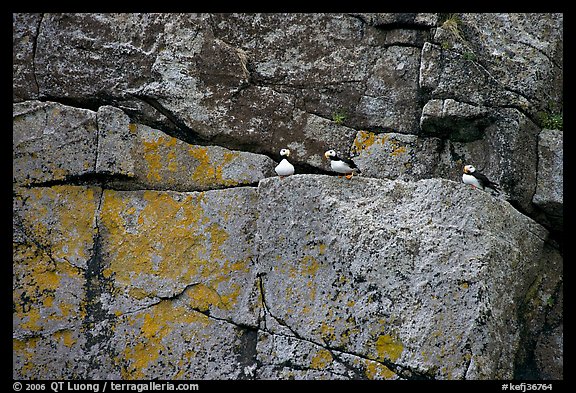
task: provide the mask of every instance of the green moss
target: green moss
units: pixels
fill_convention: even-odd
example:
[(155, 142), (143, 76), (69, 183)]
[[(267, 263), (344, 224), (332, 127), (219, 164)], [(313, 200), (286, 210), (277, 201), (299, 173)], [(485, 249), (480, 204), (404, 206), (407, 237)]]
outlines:
[(538, 112), (538, 121), (541, 128), (546, 129), (563, 130), (563, 113), (551, 113), (540, 111), (542, 112)]
[(347, 117), (346, 113), (342, 110), (339, 110), (332, 113), (332, 119), (336, 124), (341, 125), (345, 121)]

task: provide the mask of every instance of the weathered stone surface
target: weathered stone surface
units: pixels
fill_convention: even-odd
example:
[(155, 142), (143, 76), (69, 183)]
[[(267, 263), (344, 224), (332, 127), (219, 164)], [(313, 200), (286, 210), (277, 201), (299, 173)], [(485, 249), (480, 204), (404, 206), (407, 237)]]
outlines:
[(523, 345), (517, 356), (517, 362), (526, 366), (517, 371), (516, 377), (520, 379), (562, 379), (563, 371), (563, 283), (563, 258), (558, 252), (556, 244), (546, 243), (541, 257), (540, 268), (524, 298), (521, 316), (522, 336)]
[[(118, 374), (117, 379), (150, 379), (157, 378), (169, 380), (226, 379), (246, 379), (251, 377), (250, 370), (255, 366), (255, 360), (252, 355), (255, 351), (255, 340), (251, 331), (226, 322), (211, 318), (195, 310), (193, 304), (186, 294), (181, 298), (162, 301), (151, 308), (122, 316), (118, 320), (112, 345), (117, 354), (114, 359)], [(249, 358), (242, 358), (247, 354)]]
[(381, 363), (322, 346), (316, 343), (285, 335), (271, 334), (263, 332), (259, 334), (257, 349), (258, 360), (263, 366), (256, 368), (256, 379), (322, 379), (340, 380), (347, 379), (396, 379), (396, 375)]
[(96, 150), (96, 159), (95, 172), (100, 174), (121, 175), (128, 177), (135, 176), (134, 170), (135, 164), (131, 152), (138, 143), (134, 129), (135, 125), (131, 125), (128, 117), (121, 110), (111, 106), (103, 106), (98, 109), (96, 114), (98, 122), (98, 142)]
[(107, 263), (102, 278), (114, 281), (114, 297), (107, 306), (110, 313), (125, 313), (156, 303), (160, 299), (173, 298), (186, 291), (191, 307), (214, 316), (236, 321), (245, 325), (255, 326), (258, 311), (253, 304), (252, 310), (248, 310), (255, 282), (251, 272), (254, 245), (256, 188), (236, 188), (227, 190), (217, 190), (200, 193), (182, 193), (155, 191), (104, 191), (101, 207), (101, 218), (99, 227), (102, 240), (100, 252)]
[(13, 25), (13, 102), (35, 99), (38, 98), (38, 86), (35, 77), (35, 67), (34, 60), (36, 45), (36, 40), (41, 19), (41, 14), (33, 13), (35, 14), (12, 13)]
[(552, 224), (554, 229), (558, 229), (562, 230), (563, 226), (563, 132), (556, 130), (545, 130), (540, 131), (538, 142), (538, 167), (536, 187), (536, 191), (533, 198), (533, 203), (543, 210)]
[[(512, 378), (515, 354), (519, 346), (518, 307), (538, 268), (533, 256), (541, 254), (547, 232), (541, 226), (521, 215), (508, 204), (454, 182), (436, 179), (406, 182), (358, 178), (351, 181), (334, 177), (295, 175), (283, 181), (265, 178), (260, 184), (258, 232), (262, 238), (259, 244), (259, 261), (267, 326), (281, 325), (280, 334), (287, 334), (286, 329), (294, 335), (315, 343), (379, 362), (402, 378), (422, 377), (483, 379), (484, 378)], [(294, 200), (295, 192), (306, 192), (306, 200)], [(275, 206), (282, 206), (282, 214), (276, 214)]]
[(82, 360), (83, 347), (86, 343), (85, 320), (91, 319), (87, 291), (90, 287), (85, 276), (94, 252), (94, 238), (97, 230), (95, 216), (101, 191), (94, 187), (56, 186), (48, 188), (18, 189), (14, 201), (13, 274), (13, 295), (14, 379), (41, 379), (56, 375), (60, 378), (72, 378), (77, 376), (78, 360)]
[(532, 200), (535, 190), (537, 168), (537, 152), (535, 148), (540, 130), (530, 119), (520, 112), (514, 109), (499, 109), (492, 112), (496, 120), (484, 130), (482, 138), (471, 142), (445, 141), (437, 169), (437, 176), (457, 181), (461, 181), (463, 166), (467, 164), (471, 164), (494, 181), (500, 184), (503, 191), (502, 198), (506, 199), (529, 215), (534, 212), (534, 206)]
[[(467, 13), (457, 15), (442, 23), (437, 30), (433, 40), (438, 46), (432, 45), (426, 46), (422, 54), (424, 62), (435, 58), (440, 60), (436, 65), (436, 75), (429, 81), (422, 81), (429, 87), (433, 87), (432, 96), (436, 98), (452, 98), (458, 101), (479, 105), (513, 106), (535, 115), (537, 111), (547, 109), (549, 102), (562, 103), (562, 65), (563, 61), (562, 36), (563, 15), (558, 13), (538, 14), (521, 14)], [(432, 52), (442, 50), (440, 58)]]
[[(250, 147), (251, 151), (275, 154), (282, 145), (302, 142), (308, 151), (325, 151), (331, 146), (302, 136), (310, 115), (317, 115), (330, 120), (339, 113), (346, 113), (344, 124), (359, 123), (360, 127), (388, 129), (409, 134), (417, 129), (420, 109), (418, 101), (419, 48), (429, 37), (430, 15), (390, 15), (391, 29), (380, 29), (355, 16), (338, 14), (47, 14), (41, 19), (35, 56), (35, 72), (40, 96), (57, 97), (93, 106), (109, 102), (131, 114), (136, 121), (160, 128), (176, 129), (180, 136), (196, 137), (232, 148)], [(337, 133), (331, 136), (333, 143), (351, 142), (345, 133)], [(319, 164), (313, 160), (302, 162), (311, 165)], [(377, 19), (387, 19), (383, 13)], [(32, 22), (19, 22), (27, 26)]]
[(542, 379), (551, 380), (563, 380), (564, 373), (563, 372), (563, 326), (562, 324), (555, 328), (547, 335), (542, 337), (537, 344), (535, 351), (536, 362)]
[(420, 49), (416, 47), (391, 46), (377, 59), (366, 81), (366, 89), (355, 112), (367, 119), (359, 122), (361, 127), (371, 129), (377, 128), (405, 133), (416, 133), (418, 129), (418, 120), (421, 109), (419, 102), (418, 80), (420, 64)]
[(414, 180), (435, 177), (442, 147), (440, 139), (432, 137), (422, 138), (415, 135), (410, 135), (393, 133), (375, 134), (371, 132), (359, 131), (357, 135), (351, 150), (354, 157), (354, 161), (362, 171), (363, 176), (383, 179)]
[(125, 189), (139, 188), (184, 191), (204, 190), (257, 183), (260, 179), (274, 175), (275, 162), (267, 156), (246, 152), (229, 150), (219, 146), (205, 146), (191, 145), (147, 126), (131, 123), (128, 117), (119, 109), (109, 106), (103, 106), (96, 112), (84, 109), (75, 108), (51, 102), (27, 101), (14, 104), (13, 133), (13, 157), (14, 181), (20, 185), (24, 185), (77, 178), (87, 174), (107, 175), (107, 184), (113, 187)]
[[(256, 334), (249, 327), (257, 327), (260, 310), (257, 281), (253, 271), (256, 188), (240, 188), (194, 193), (102, 190), (96, 187), (55, 186), (20, 190), (15, 202), (15, 222), (13, 304), (14, 308), (14, 378), (105, 378), (150, 379), (156, 377), (181, 379), (250, 377), (255, 361)], [(205, 360), (210, 356), (218, 361), (218, 366)]]
[(128, 189), (132, 188), (185, 191), (206, 190), (258, 183), (260, 179), (274, 175), (275, 162), (267, 156), (251, 153), (231, 150), (218, 146), (207, 146), (191, 145), (170, 136), (161, 131), (140, 124), (130, 124), (130, 130), (134, 135), (135, 141), (131, 147), (130, 155), (124, 157), (134, 169), (134, 178), (128, 181), (123, 179), (110, 181), (110, 185), (119, 188)]
[(464, 142), (473, 141), (482, 137), (484, 129), (493, 122), (489, 118), (489, 113), (488, 108), (471, 105), (455, 101), (451, 99), (444, 100), (432, 100), (428, 101), (422, 110), (422, 116), (420, 120), (420, 127), (423, 133), (439, 136), (443, 136), (452, 140)]
[(411, 26), (434, 27), (438, 21), (438, 14), (434, 13), (357, 13), (359, 14), (352, 14), (360, 17), (369, 24), (375, 26), (385, 27), (389, 25), (394, 26)]
[[(13, 377), (17, 379), (357, 379), (466, 378), (563, 379), (562, 202), (562, 135), (542, 128), (546, 115), (562, 112), (563, 14), (94, 14), (13, 14), (13, 265)], [(330, 169), (322, 154), (329, 148), (353, 153), (364, 174), (350, 180), (308, 174)], [(463, 164), (472, 164), (500, 184), (505, 193), (496, 198), (460, 184)], [(273, 171), (279, 148), (290, 147), (297, 174), (280, 181)], [(548, 232), (521, 213), (539, 221)]]
[(58, 103), (33, 101), (27, 101), (13, 104), (13, 181), (22, 185), (26, 185), (56, 180), (63, 180), (69, 176), (78, 176), (94, 172), (96, 163), (97, 132), (98, 133), (96, 113), (89, 110), (69, 107)]

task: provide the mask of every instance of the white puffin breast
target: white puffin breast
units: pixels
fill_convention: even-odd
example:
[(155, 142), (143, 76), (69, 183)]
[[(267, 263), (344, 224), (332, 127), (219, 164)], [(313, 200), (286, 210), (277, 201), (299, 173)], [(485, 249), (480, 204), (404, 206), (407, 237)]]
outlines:
[(276, 166), (275, 170), (278, 175), (281, 176), (286, 176), (294, 174), (294, 167), (291, 163), (286, 160), (288, 159), (282, 159), (280, 163)]
[(335, 172), (348, 174), (352, 172), (353, 172), (353, 170), (349, 165), (342, 161), (331, 161), (331, 167)]
[(478, 188), (482, 188), (480, 184), (476, 178), (474, 176), (464, 173), (462, 176), (462, 180), (464, 184), (472, 185), (478, 187)]

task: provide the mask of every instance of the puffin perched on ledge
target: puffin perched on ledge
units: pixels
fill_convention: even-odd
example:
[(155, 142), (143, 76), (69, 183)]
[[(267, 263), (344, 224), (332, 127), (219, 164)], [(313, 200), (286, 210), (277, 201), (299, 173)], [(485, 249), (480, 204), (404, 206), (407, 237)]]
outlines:
[(324, 153), (325, 157), (330, 160), (330, 164), (333, 171), (344, 174), (347, 179), (351, 179), (354, 173), (354, 172), (361, 173), (360, 169), (357, 166), (352, 159), (348, 158), (340, 158), (334, 150), (329, 150)]
[(462, 181), (465, 184), (471, 185), (474, 188), (480, 188), (484, 190), (488, 188), (499, 194), (500, 192), (498, 184), (489, 180), (485, 175), (477, 171), (473, 165), (465, 165), (463, 169)]
[(285, 148), (280, 150), (280, 156), (284, 158), (281, 161), (275, 168), (276, 173), (277, 173), (280, 178), (281, 179), (287, 176), (294, 174), (295, 170), (293, 165), (286, 159), (288, 158), (290, 154), (290, 150)]

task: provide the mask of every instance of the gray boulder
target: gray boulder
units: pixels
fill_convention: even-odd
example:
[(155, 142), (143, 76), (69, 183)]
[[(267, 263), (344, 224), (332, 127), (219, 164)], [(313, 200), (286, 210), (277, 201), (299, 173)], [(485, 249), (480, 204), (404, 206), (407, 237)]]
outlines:
[[(506, 202), (495, 199), (488, 194), (451, 181), (436, 179), (408, 182), (361, 178), (346, 179), (334, 177), (295, 175), (283, 181), (264, 179), (259, 185), (258, 250), (264, 305), (264, 326), (274, 334), (293, 336), (320, 346), (374, 361), (387, 368), (389, 378), (485, 379), (512, 378), (516, 353), (520, 345), (520, 323), (517, 318), (525, 293), (540, 267), (536, 256), (541, 255), (547, 234), (544, 228), (519, 213)], [(296, 347), (292, 350), (294, 359), (303, 356)], [(306, 199), (293, 198), (295, 194), (306, 194)], [(352, 369), (354, 364), (343, 361)]]

